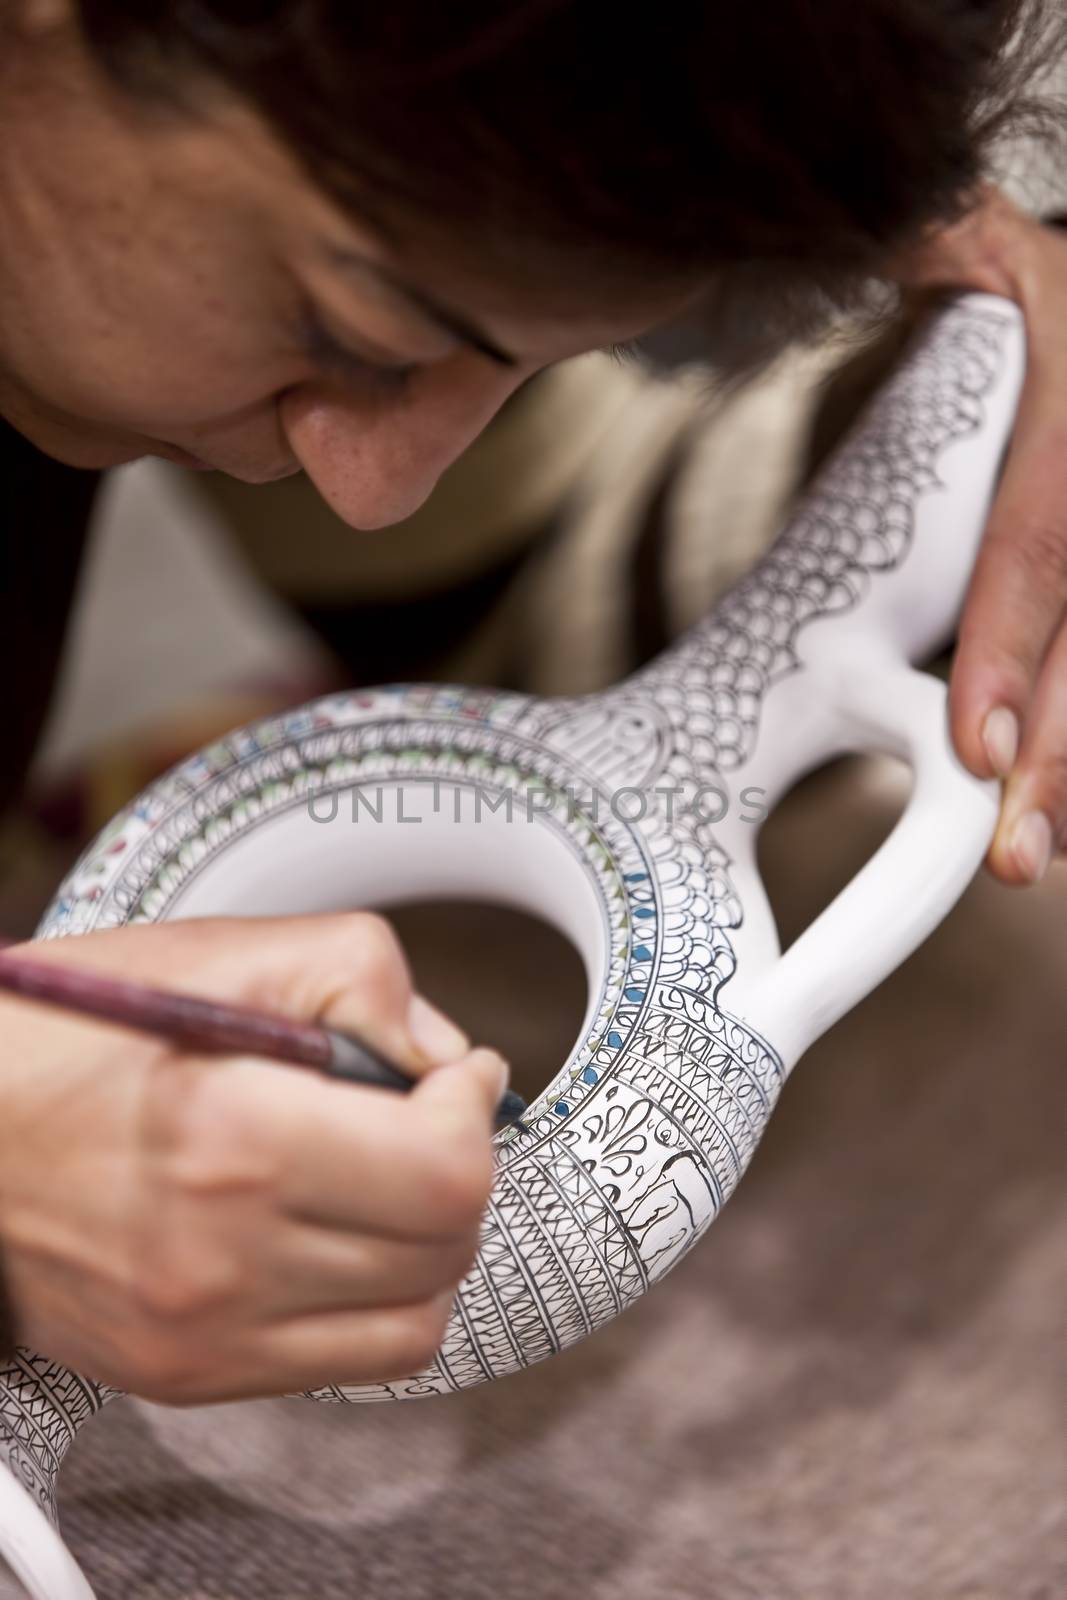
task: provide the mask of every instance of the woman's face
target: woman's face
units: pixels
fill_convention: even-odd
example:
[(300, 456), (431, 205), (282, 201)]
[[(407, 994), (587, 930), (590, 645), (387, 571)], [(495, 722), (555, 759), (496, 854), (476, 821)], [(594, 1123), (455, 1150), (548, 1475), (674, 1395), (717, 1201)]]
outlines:
[(356, 528), (382, 527), (410, 515), (513, 391), (538, 369), (571, 354), (630, 338), (679, 310), (682, 293), (656, 288), (609, 305), (594, 282), (532, 298), (472, 278), (415, 244), (388, 252), (372, 232), (316, 190), (258, 118), (230, 103), (194, 121), (137, 104), (105, 84), (65, 31), (32, 39), (0, 75), (4, 136), (0, 149), (0, 412), (46, 452), (77, 466), (103, 467), (147, 455), (216, 468), (248, 482), (263, 482), (304, 469), (336, 513)]

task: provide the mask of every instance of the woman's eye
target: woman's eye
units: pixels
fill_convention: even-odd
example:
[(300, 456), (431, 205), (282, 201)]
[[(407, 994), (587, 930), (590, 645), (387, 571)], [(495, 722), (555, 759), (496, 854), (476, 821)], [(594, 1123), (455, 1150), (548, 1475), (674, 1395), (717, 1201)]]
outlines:
[(320, 369), (337, 375), (348, 382), (373, 387), (391, 394), (403, 393), (420, 369), (416, 363), (389, 365), (375, 362), (358, 355), (342, 344), (310, 313), (304, 318), (303, 342), (306, 353)]

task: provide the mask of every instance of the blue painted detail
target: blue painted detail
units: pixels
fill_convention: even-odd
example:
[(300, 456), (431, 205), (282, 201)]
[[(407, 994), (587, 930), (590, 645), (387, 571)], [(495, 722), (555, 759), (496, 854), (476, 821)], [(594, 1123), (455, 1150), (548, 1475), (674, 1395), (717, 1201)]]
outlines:
[(618, 1049), (622, 1047), (623, 1043), (623, 1037), (617, 1032), (610, 1032), (607, 1037), (607, 1044), (609, 1048)]
[(645, 872), (623, 874), (624, 881), (630, 882), (634, 882), (646, 880), (649, 875)]
[(655, 916), (655, 909), (648, 907), (640, 907), (635, 909), (634, 916), (645, 919), (651, 918)]
[(652, 960), (652, 952), (647, 946), (639, 945), (634, 948), (633, 955), (633, 960), (643, 962)]
[(565, 1102), (560, 1101), (553, 1107), (554, 1113), (560, 1116), (565, 1116), (569, 1114), (569, 1107)]
[(640, 988), (626, 988), (624, 991), (624, 997), (629, 1001), (635, 1003), (640, 1003), (645, 999), (647, 991)]
[(591, 1067), (587, 1067), (581, 1075), (582, 1081), (588, 1084), (595, 1084), (598, 1080), (599, 1074)]

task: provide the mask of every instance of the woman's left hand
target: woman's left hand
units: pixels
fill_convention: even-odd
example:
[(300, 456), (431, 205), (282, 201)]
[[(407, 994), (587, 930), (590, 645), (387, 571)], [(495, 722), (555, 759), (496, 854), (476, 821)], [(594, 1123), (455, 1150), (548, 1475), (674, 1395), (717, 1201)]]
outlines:
[(950, 685), (952, 737), (961, 760), (978, 776), (1005, 779), (1002, 810), (986, 865), (1004, 884), (1025, 885), (1041, 879), (1054, 855), (1067, 853), (1067, 235), (1024, 214), (995, 189), (986, 189), (979, 205), (962, 221), (932, 236), (892, 274), (905, 288), (944, 287), (976, 289), (1004, 295), (1022, 306), (1027, 324), (1027, 372), (1013, 438), (964, 607)]

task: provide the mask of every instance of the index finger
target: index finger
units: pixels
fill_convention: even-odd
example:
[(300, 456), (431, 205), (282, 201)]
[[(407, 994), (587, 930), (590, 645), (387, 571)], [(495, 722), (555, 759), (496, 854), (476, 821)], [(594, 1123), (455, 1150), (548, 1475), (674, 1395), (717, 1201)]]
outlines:
[(1013, 764), (1039, 673), (1062, 618), (1067, 591), (1067, 513), (1064, 509), (1064, 489), (1067, 476), (1067, 418), (1056, 420), (1056, 405), (1040, 385), (1025, 397), (1016, 434), (973, 574), (961, 620), (950, 685), (950, 714), (954, 741), (960, 757), (976, 775), (1006, 777)]

